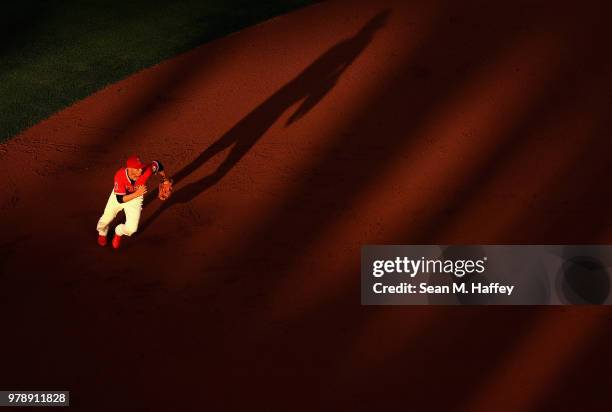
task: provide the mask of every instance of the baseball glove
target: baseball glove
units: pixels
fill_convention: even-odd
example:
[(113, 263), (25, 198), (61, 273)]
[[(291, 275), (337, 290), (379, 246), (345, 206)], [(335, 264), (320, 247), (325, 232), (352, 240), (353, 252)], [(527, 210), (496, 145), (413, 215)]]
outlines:
[(170, 179), (168, 179), (159, 184), (158, 197), (159, 199), (163, 201), (168, 199), (171, 195), (173, 188), (173, 181)]

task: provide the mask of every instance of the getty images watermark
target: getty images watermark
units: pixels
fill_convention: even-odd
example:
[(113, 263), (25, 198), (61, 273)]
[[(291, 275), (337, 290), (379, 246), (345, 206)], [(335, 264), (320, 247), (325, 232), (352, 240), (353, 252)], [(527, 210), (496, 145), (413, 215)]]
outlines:
[(508, 246), (474, 245), (466, 246), (422, 245), (362, 246), (361, 267), (361, 302), (365, 305), (447, 305), (476, 304), (528, 305), (599, 304), (612, 304), (610, 293), (610, 274), (612, 270), (612, 246), (602, 245), (512, 245)]

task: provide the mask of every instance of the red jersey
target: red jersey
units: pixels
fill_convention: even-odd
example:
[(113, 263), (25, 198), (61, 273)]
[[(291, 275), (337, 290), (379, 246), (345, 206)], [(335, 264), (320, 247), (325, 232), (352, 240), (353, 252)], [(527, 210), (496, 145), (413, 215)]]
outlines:
[(127, 168), (122, 168), (117, 171), (114, 178), (114, 188), (113, 190), (116, 195), (124, 195), (132, 193), (135, 191), (137, 186), (144, 185), (150, 176), (158, 171), (160, 168), (159, 162), (154, 161), (145, 167), (140, 177), (135, 181), (130, 179), (127, 172)]

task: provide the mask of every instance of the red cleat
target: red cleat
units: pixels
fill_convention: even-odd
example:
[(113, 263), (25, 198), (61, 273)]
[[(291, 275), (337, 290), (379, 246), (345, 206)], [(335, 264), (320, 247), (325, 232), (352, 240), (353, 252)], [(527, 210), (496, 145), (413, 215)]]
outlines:
[(97, 241), (99, 245), (103, 247), (104, 246), (107, 244), (107, 237), (102, 235), (99, 235)]
[(114, 249), (118, 249), (120, 246), (121, 238), (122, 237), (116, 234), (115, 234), (112, 241), (112, 246)]

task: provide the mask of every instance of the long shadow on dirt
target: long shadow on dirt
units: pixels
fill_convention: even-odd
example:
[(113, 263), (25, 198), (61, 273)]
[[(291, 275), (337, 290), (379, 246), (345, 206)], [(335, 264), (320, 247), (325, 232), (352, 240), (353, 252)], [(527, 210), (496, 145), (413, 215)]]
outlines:
[[(384, 26), (390, 11), (385, 10), (374, 17), (355, 35), (333, 46), (294, 79), (280, 89), (252, 111), (204, 151), (193, 161), (172, 176), (176, 184), (189, 176), (214, 156), (227, 148), (232, 147), (230, 153), (214, 172), (197, 181), (182, 187), (174, 193), (172, 199), (166, 202), (148, 219), (142, 224), (140, 232), (144, 231), (153, 221), (174, 204), (187, 203), (218, 182), (234, 167), (286, 110), (296, 103), (303, 102), (287, 121), (287, 125), (297, 121), (311, 110), (316, 104), (322, 100), (337, 83), (340, 77), (371, 41), (378, 30)], [(152, 196), (145, 201), (145, 206), (151, 202)]]

